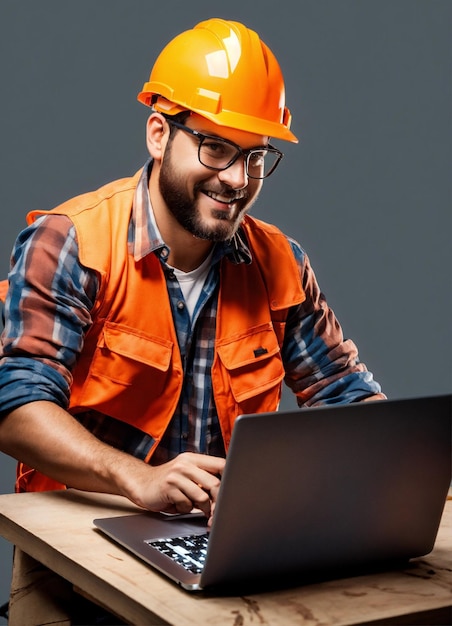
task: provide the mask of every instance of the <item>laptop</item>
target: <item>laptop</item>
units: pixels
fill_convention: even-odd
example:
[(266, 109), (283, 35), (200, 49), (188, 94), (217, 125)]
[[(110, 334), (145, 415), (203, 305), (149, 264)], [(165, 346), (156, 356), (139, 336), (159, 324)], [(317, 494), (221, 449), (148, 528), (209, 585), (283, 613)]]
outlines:
[[(125, 516), (95, 519), (94, 524), (99, 530), (187, 590), (259, 588), (295, 584), (406, 564), (409, 559), (427, 554), (432, 550), (451, 481), (451, 417), (452, 395), (433, 397), (377, 401), (241, 416), (236, 419), (211, 530), (207, 532), (206, 519), (202, 514), (174, 515), (146, 512)], [(206, 537), (208, 546), (199, 545)]]

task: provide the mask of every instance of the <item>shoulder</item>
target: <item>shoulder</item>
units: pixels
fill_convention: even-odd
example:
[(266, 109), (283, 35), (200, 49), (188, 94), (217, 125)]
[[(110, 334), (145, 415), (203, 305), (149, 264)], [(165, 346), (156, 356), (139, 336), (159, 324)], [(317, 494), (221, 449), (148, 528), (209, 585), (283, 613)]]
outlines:
[(93, 191), (81, 194), (66, 201), (49, 211), (38, 210), (30, 212), (27, 216), (27, 220), (29, 224), (36, 220), (41, 216), (50, 214), (67, 215), (72, 218), (85, 212), (96, 208), (111, 200), (112, 206), (116, 202), (119, 206), (123, 201), (124, 195), (132, 197), (137, 186), (142, 170), (141, 168), (134, 176), (120, 179), (110, 182)]
[(24, 250), (25, 248), (40, 247), (44, 249), (51, 248), (61, 248), (68, 245), (71, 240), (75, 239), (75, 233), (72, 221), (66, 215), (56, 215), (49, 212), (44, 212), (18, 234), (15, 244), (14, 255), (19, 250)]
[(287, 242), (298, 265), (303, 265), (307, 257), (306, 253), (298, 241), (283, 232), (276, 226), (254, 217), (247, 215), (243, 224), (247, 233), (252, 236), (262, 236), (275, 246), (280, 245), (280, 241), (283, 240)]

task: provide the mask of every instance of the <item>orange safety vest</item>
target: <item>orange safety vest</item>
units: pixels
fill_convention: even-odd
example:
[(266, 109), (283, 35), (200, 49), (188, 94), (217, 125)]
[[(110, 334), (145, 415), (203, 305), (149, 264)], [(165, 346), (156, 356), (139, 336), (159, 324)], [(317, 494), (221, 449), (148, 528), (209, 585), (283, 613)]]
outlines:
[[(162, 437), (176, 408), (183, 384), (183, 369), (164, 274), (159, 260), (153, 253), (136, 262), (127, 245), (128, 229), (135, 190), (141, 171), (133, 177), (113, 182), (98, 190), (70, 200), (49, 213), (68, 215), (76, 228), (80, 262), (100, 275), (98, 296), (92, 312), (92, 324), (85, 338), (84, 347), (74, 369), (69, 410), (72, 414), (92, 409), (133, 425), (152, 437), (155, 442), (146, 460), (150, 458)], [(225, 447), (228, 448), (234, 421), (239, 414), (272, 411), (278, 408), (284, 371), (280, 350), (284, 337), (285, 322), (289, 308), (302, 302), (305, 298), (295, 258), (285, 235), (275, 227), (247, 216), (242, 224), (253, 256), (252, 264), (234, 264), (224, 258), (221, 263), (214, 360), (211, 372), (215, 401)], [(26, 491), (65, 487), (21, 464), (17, 490)], [(27, 215), (28, 223), (49, 212), (35, 211)]]
[(4, 280), (0, 280), (0, 302), (4, 302), (6, 299), (6, 297), (8, 289), (8, 281), (9, 280), (5, 279)]

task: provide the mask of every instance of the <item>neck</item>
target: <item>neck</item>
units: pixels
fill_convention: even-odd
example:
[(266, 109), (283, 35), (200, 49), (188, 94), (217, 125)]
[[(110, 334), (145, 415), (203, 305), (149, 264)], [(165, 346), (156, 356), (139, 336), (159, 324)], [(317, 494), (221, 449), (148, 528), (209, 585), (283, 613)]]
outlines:
[(152, 207), (157, 225), (164, 242), (170, 247), (170, 254), (167, 261), (169, 265), (185, 272), (191, 271), (199, 267), (209, 254), (214, 244), (208, 240), (198, 238), (193, 235), (183, 228), (168, 209), (154, 184), (150, 184), (149, 190)]
[(166, 235), (161, 231), (164, 240), (170, 248), (170, 254), (168, 258), (168, 264), (185, 272), (189, 272), (199, 267), (209, 254), (213, 246), (212, 242), (201, 240), (187, 233), (188, 237), (179, 237), (174, 232), (172, 236)]

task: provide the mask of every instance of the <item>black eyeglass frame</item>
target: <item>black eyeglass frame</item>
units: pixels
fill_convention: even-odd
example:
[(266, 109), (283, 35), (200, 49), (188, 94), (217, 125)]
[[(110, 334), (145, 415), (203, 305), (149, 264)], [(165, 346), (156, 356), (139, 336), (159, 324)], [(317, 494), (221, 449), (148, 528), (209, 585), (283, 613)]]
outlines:
[[(242, 149), (239, 145), (225, 138), (217, 136), (204, 134), (181, 123), (172, 119), (171, 117), (165, 115), (164, 117), (169, 124), (194, 136), (199, 140), (198, 149), (198, 161), (205, 167), (214, 171), (222, 171), (227, 169), (233, 165), (240, 156), (244, 157), (246, 168), (246, 173), (249, 178), (259, 180), (263, 180), (271, 175), (279, 164), (284, 155), (280, 150), (270, 144), (266, 146), (252, 148), (247, 150)], [(216, 167), (205, 164), (201, 159), (201, 149), (203, 142), (207, 139), (223, 142), (232, 146), (237, 151), (234, 157), (223, 167)], [(254, 176), (249, 173), (249, 162), (250, 156), (254, 153), (264, 151), (273, 153), (277, 158), (268, 172), (263, 176)]]

